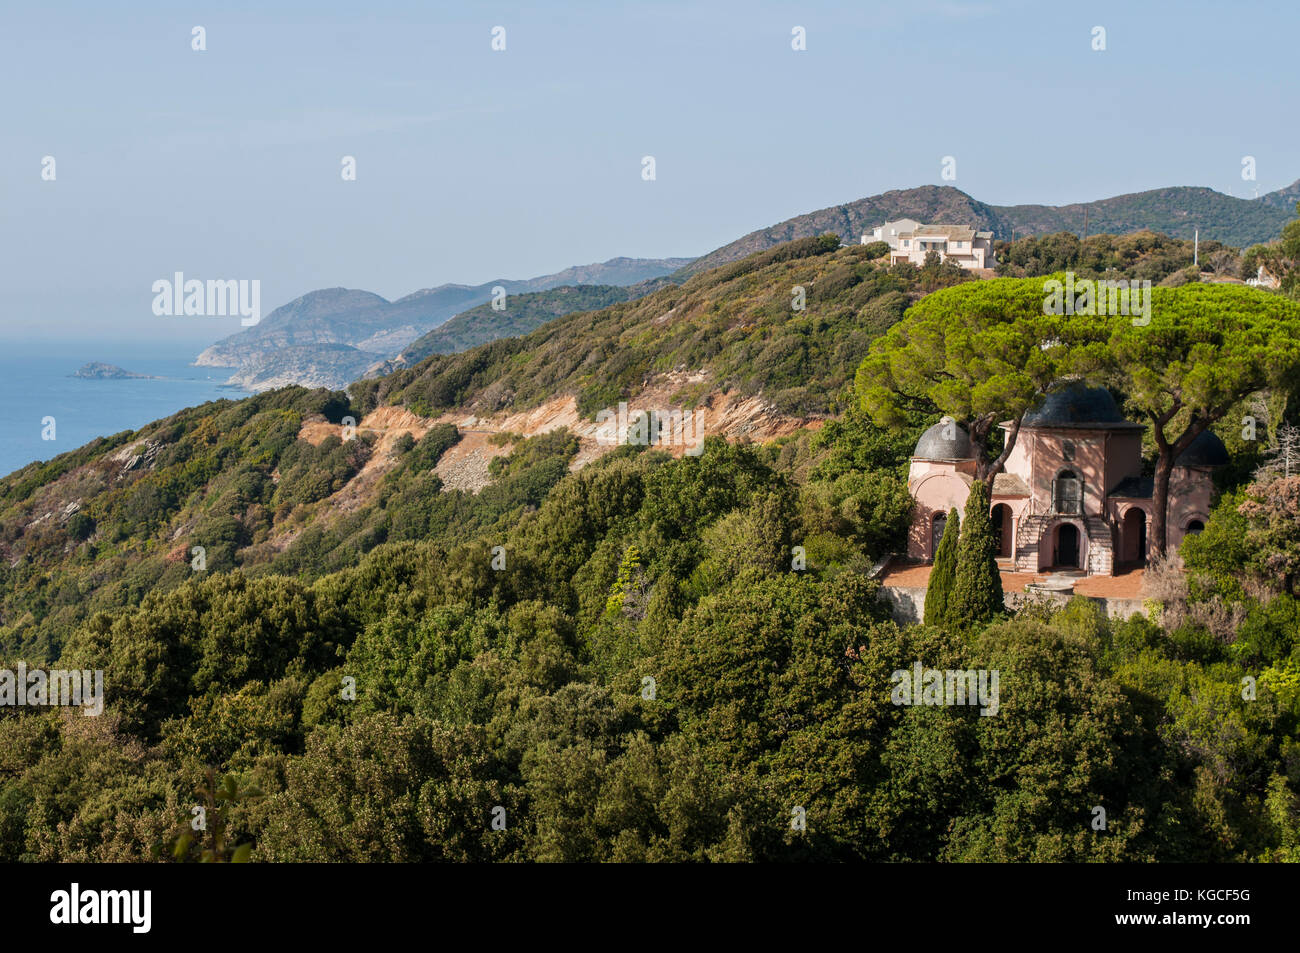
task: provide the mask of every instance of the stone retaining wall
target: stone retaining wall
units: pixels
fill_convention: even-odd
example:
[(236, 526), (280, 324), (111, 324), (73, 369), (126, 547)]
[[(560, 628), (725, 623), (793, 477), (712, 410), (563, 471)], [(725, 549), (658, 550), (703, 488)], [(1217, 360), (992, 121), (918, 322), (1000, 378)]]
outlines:
[[(923, 618), (926, 588), (882, 586), (880, 598), (890, 604), (893, 618), (901, 624), (920, 622)], [(1124, 620), (1135, 614), (1145, 614), (1146, 610), (1142, 600), (1133, 598), (1118, 598), (1084, 597), (1099, 603), (1109, 618)], [(1045, 603), (1056, 607), (1063, 606), (1072, 598), (1074, 594), (1009, 592), (1004, 594), (1004, 603), (1010, 611), (1031, 603)]]

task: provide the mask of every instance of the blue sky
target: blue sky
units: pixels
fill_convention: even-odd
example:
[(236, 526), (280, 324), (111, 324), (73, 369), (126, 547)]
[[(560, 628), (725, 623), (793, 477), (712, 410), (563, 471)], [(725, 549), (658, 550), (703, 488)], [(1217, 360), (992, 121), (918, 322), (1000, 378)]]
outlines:
[[(194, 278), (260, 278), (264, 313), (309, 290), (342, 285), (396, 297), (440, 283), (529, 277), (615, 256), (693, 256), (792, 215), (896, 188), (939, 182), (942, 156), (957, 158), (956, 187), (987, 203), (1068, 203), (1170, 185), (1205, 185), (1240, 196), (1270, 191), (1300, 178), (1295, 59), (1300, 12), (1278, 4), (945, 2), (760, 3), (756, 2), (327, 3), (7, 3), (0, 15), (0, 273), (6, 301), (0, 336), (130, 336), (210, 341), (239, 329), (238, 318), (157, 318), (151, 312), (151, 282), (179, 270)], [(1258, 182), (1240, 180), (1244, 155), (1257, 158)], [(357, 157), (357, 181), (340, 179), (342, 156)], [(489, 49), (494, 25), (506, 27), (506, 51)], [(57, 181), (39, 178), (45, 155), (57, 159)], [(206, 28), (207, 51), (190, 49), (194, 25)], [(791, 28), (807, 30), (807, 51), (791, 50)], [(657, 180), (641, 180), (643, 155), (655, 156)], [(1107, 51), (1091, 50), (1091, 30), (1107, 30)]]

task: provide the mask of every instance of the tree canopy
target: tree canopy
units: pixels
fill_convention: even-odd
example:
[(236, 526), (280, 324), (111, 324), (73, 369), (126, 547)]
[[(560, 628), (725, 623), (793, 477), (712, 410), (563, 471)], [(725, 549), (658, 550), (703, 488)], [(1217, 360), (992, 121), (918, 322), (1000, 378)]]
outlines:
[[(1063, 377), (1094, 360), (1106, 335), (1106, 326), (1083, 316), (1044, 314), (1046, 292), (1043, 279), (997, 279), (960, 285), (932, 293), (908, 309), (903, 319), (875, 342), (858, 370), (854, 387), (863, 408), (879, 426), (896, 426), (910, 409), (942, 413), (964, 422), (979, 453), (977, 478), (989, 479), (1000, 470), (1015, 442), (1021, 418)], [(994, 442), (998, 423), (1011, 422), (1000, 452)]]
[(1166, 549), (1166, 520), (1169, 480), (1176, 459), (1201, 432), (1223, 417), (1241, 400), (1257, 390), (1291, 383), (1300, 371), (1300, 305), (1275, 295), (1237, 285), (1194, 283), (1171, 289), (1153, 288), (1149, 324), (1139, 323), (1123, 315), (1109, 318), (1109, 339), (1104, 350), (1096, 351), (1093, 372), (1103, 374), (1128, 396), (1129, 407), (1147, 418), (1157, 450), (1151, 541), (1152, 555), (1163, 555)]

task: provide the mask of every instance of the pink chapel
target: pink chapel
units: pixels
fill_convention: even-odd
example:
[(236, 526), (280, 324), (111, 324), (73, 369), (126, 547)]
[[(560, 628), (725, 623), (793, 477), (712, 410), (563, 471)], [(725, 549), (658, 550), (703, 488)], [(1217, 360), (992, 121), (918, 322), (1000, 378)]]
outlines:
[[(1145, 426), (1125, 420), (1108, 390), (1075, 383), (1050, 393), (1037, 408), (1025, 414), (1015, 446), (992, 486), (992, 518), (1001, 565), (1014, 571), (1076, 570), (1091, 575), (1111, 575), (1120, 568), (1145, 562), (1152, 507), (1153, 477), (1142, 475), (1142, 439)], [(911, 460), (908, 485), (916, 505), (908, 542), (909, 558), (932, 561), (950, 508), (963, 512), (976, 469), (975, 453), (967, 433), (948, 418), (928, 429), (919, 440)], [(1202, 530), (1208, 517), (1213, 486), (1212, 471), (1230, 462), (1223, 442), (1207, 429), (1176, 460), (1170, 483), (1167, 534), (1171, 551), (1186, 536)]]

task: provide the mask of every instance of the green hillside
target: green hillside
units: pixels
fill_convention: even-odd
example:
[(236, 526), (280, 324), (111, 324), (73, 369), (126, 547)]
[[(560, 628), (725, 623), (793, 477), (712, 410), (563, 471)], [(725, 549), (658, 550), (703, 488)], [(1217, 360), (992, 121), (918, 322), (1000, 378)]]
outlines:
[[(348, 444), (331, 437), (317, 447), (296, 438), (305, 420), (359, 419), (379, 405), (403, 405), (428, 416), (452, 406), (527, 405), (566, 391), (576, 394), (589, 412), (637, 392), (652, 370), (687, 364), (709, 371), (706, 382), (682, 397), (690, 402), (712, 385), (765, 394), (788, 411), (820, 415), (830, 411), (873, 337), (897, 319), (925, 280), (937, 283), (965, 278), (949, 269), (928, 278), (911, 268), (900, 278), (863, 259), (859, 248), (832, 251), (833, 244), (812, 238), (626, 304), (560, 318), (526, 337), (501, 340), (456, 355), (431, 357), (414, 368), (354, 386), (353, 394), (286, 388), (237, 401), (215, 401), (15, 472), (0, 483), (0, 651), (52, 655), (74, 627), (100, 610), (136, 604), (145, 593), (165, 590), (190, 577), (190, 545), (205, 546), (208, 571), (274, 566), (296, 572), (334, 568), (384, 540), (465, 534), (537, 504), (564, 472), (537, 457), (547, 439), (530, 440), (525, 462), (483, 494), (437, 493), (437, 480), (428, 471), (450, 438), (441, 427), (409, 450), (364, 505), (341, 522), (323, 501), (353, 477), (370, 457), (374, 437), (364, 431)], [(790, 311), (789, 288), (801, 282), (809, 288), (806, 311)], [(553, 449), (567, 458), (574, 450), (563, 441)]]
[[(947, 283), (970, 279), (955, 266), (928, 270), (888, 267), (868, 260), (859, 245), (835, 250), (836, 241), (813, 237), (784, 245), (635, 300), (597, 311), (563, 316), (522, 337), (500, 340), (461, 354), (430, 357), (422, 364), (381, 379), (357, 383), (352, 389), (366, 409), (382, 403), (400, 403), (423, 415), (459, 405), (484, 413), (534, 406), (556, 394), (575, 394), (580, 412), (588, 415), (630, 396), (655, 377), (673, 371), (704, 372), (705, 380), (684, 389), (674, 400), (688, 407), (711, 388), (766, 396), (783, 414), (818, 415), (830, 412), (870, 341), (896, 320), (917, 295)], [(804, 288), (805, 309), (791, 310), (795, 288)]]
[(571, 312), (596, 310), (638, 296), (635, 288), (604, 285), (564, 286), (546, 291), (513, 295), (506, 298), (504, 309), (494, 308), (490, 302), (464, 311), (407, 346), (398, 359), (401, 364), (412, 365), (431, 355), (456, 353), (504, 337), (518, 336), (530, 332), (551, 319)]
[[(830, 239), (812, 237), (779, 246), (637, 299), (558, 317), (523, 337), (500, 339), (337, 392), (291, 388), (205, 405), (26, 468), (0, 481), (0, 652), (6, 660), (103, 670), (107, 709), (99, 719), (31, 706), (0, 717), (0, 861), (196, 861), (207, 851), (259, 861), (1205, 861), (1297, 859), (1300, 794), (1286, 767), (1300, 742), (1295, 593), (1259, 600), (1271, 568), (1237, 550), (1288, 547), (1285, 526), (1241, 504), (1247, 490), (1228, 485), (1191, 560), (1201, 595), (1162, 595), (1162, 620), (1109, 621), (1087, 600), (959, 627), (903, 626), (891, 620), (869, 568), (903, 546), (911, 515), (906, 466), (919, 434), (939, 418), (920, 399), (881, 430), (858, 407), (852, 384), (867, 352), (921, 300), (963, 300), (980, 289), (955, 267), (888, 267)], [(345, 442), (332, 429), (350, 419), (530, 407), (569, 393), (587, 415), (680, 370), (695, 377), (676, 397), (684, 405), (721, 391), (760, 395), (784, 413), (822, 425), (765, 444), (708, 438), (699, 457), (624, 445), (571, 473), (580, 441), (563, 429), (526, 438), (500, 434), (489, 486), (476, 493), (445, 489), (433, 468), (473, 435), (446, 423), (392, 441), (364, 429)], [(958, 706), (899, 706), (891, 674), (915, 664), (1001, 672), (1001, 717)], [(221, 783), (226, 842), (191, 829), (189, 806)], [(1259, 675), (1258, 700), (1241, 699), (1243, 674)], [(1088, 823), (1100, 803), (1110, 819), (1102, 837)], [(1021, 268), (1056, 260), (1036, 246)]]

